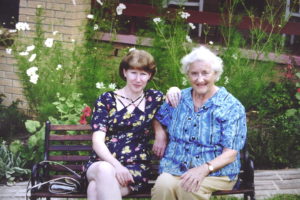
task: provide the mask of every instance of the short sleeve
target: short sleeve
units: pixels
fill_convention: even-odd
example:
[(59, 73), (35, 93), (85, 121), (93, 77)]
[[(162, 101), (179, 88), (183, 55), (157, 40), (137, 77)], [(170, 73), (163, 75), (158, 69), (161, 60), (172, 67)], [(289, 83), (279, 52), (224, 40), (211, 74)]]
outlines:
[(96, 101), (94, 106), (92, 119), (91, 122), (92, 129), (94, 132), (99, 130), (105, 132), (107, 131), (108, 115), (110, 104), (109, 106), (107, 98), (108, 94), (109, 93), (103, 93)]
[(156, 114), (155, 117), (159, 122), (165, 126), (168, 126), (171, 120), (172, 112), (175, 109), (168, 104), (169, 103), (164, 102)]
[(244, 107), (240, 105), (236, 105), (227, 112), (226, 115), (222, 121), (222, 135), (221, 142), (222, 146), (228, 148), (239, 151), (243, 148), (246, 140), (247, 129), (246, 122), (246, 116), (245, 112)]

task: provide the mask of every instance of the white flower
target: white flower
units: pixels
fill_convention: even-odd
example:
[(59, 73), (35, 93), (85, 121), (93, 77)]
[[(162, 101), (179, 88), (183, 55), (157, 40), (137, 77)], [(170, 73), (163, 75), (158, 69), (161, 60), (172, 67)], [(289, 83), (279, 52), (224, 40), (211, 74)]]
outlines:
[(36, 54), (32, 54), (29, 59), (28, 61), (31, 62), (35, 60), (36, 56)]
[(24, 56), (26, 56), (30, 54), (26, 51), (24, 52), (20, 52), (19, 55)]
[(224, 81), (224, 85), (227, 85), (229, 83), (229, 79), (226, 75), (224, 78), (225, 80)]
[(192, 29), (194, 30), (196, 28), (194, 24), (192, 23), (188, 23), (188, 24), (191, 28)]
[(98, 24), (95, 24), (93, 28), (94, 30), (98, 30), (99, 28)]
[(187, 81), (186, 77), (183, 77), (182, 80), (182, 85), (186, 86), (187, 85)]
[(56, 68), (56, 70), (58, 70), (62, 69), (62, 65), (60, 64), (58, 64)]
[(212, 45), (214, 44), (213, 41), (209, 41), (209, 44)]
[(94, 15), (90, 14), (88, 14), (87, 17), (89, 19), (93, 19), (94, 17)]
[(97, 2), (101, 5), (103, 5), (103, 2), (101, 0), (97, 0)]
[(122, 15), (123, 14), (123, 10), (127, 8), (126, 7), (123, 3), (120, 3), (117, 7), (116, 9), (117, 15)]
[(11, 48), (7, 48), (6, 51), (7, 54), (11, 54), (12, 53), (12, 49)]
[(190, 14), (186, 12), (181, 11), (179, 14), (180, 14), (181, 18), (186, 19), (191, 16), (190, 15)]
[(59, 32), (57, 31), (53, 31), (53, 33), (51, 34), (55, 35)]
[(3, 30), (1, 28), (0, 30), (0, 35), (4, 34), (3, 33)]
[(52, 38), (47, 38), (44, 44), (45, 44), (45, 46), (50, 48), (54, 45), (53, 44), (54, 39)]
[(17, 27), (15, 28), (19, 31), (22, 30), (23, 31), (30, 30), (29, 24), (25, 22), (18, 22), (15, 26)]
[(14, 33), (18, 31), (15, 29), (11, 29), (10, 28), (9, 33)]
[(75, 39), (71, 39), (71, 42), (74, 43), (75, 43)]
[(37, 7), (38, 8), (42, 8), (42, 5), (38, 4)]
[(26, 49), (26, 52), (29, 52), (35, 49), (35, 46), (34, 45), (30, 45), (32, 46), (28, 46)]
[(233, 59), (237, 60), (238, 58), (237, 54), (233, 54), (232, 57)]
[(136, 50), (136, 48), (134, 47), (132, 48), (130, 48), (129, 51), (130, 52), (134, 50)]
[(157, 23), (161, 22), (161, 18), (157, 17), (158, 18), (154, 18), (153, 20), (155, 24), (159, 24)]
[(36, 74), (36, 70), (37, 72), (38, 68), (34, 66), (26, 70), (26, 74), (29, 76), (37, 75)]
[(39, 75), (35, 74), (31, 76), (30, 77), (30, 82), (34, 83), (32, 84), (37, 84), (37, 81), (39, 77)]
[(116, 88), (116, 84), (114, 83), (110, 83), (108, 87), (109, 88), (113, 90)]
[(189, 35), (186, 35), (186, 38), (187, 42), (192, 43), (192, 40)]
[(102, 89), (105, 88), (104, 83), (102, 82), (97, 82), (96, 85), (97, 90), (98, 89)]

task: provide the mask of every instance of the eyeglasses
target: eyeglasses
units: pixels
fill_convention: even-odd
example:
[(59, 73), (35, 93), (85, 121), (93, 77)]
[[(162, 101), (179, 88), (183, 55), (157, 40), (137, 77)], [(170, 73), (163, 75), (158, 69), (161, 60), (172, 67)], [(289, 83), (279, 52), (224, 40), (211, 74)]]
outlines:
[(198, 72), (190, 72), (188, 73), (189, 77), (193, 80), (195, 80), (199, 78), (207, 79), (208, 78), (214, 73), (212, 72), (207, 72), (205, 71), (200, 73)]

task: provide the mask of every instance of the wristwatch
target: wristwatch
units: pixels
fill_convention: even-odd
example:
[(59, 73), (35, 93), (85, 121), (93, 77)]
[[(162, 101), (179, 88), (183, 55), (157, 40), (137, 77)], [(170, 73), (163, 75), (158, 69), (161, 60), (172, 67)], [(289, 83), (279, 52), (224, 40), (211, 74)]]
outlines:
[(206, 162), (207, 166), (208, 164), (208, 169), (211, 174), (214, 170), (214, 167), (213, 166), (210, 162)]

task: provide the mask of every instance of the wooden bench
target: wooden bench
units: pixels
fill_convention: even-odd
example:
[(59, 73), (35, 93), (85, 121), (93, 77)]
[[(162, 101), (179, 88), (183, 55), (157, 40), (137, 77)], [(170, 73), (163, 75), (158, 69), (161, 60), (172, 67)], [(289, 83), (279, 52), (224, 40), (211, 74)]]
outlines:
[[(80, 173), (82, 169), (82, 164), (88, 160), (89, 155), (92, 150), (91, 144), (92, 136), (91, 127), (88, 125), (53, 125), (49, 122), (46, 122), (45, 135), (45, 145), (44, 160), (59, 162)], [(244, 199), (248, 199), (248, 197), (253, 200), (255, 199), (254, 182), (254, 169), (252, 160), (250, 159), (246, 150), (244, 149), (241, 153), (242, 164), (241, 173), (240, 171), (238, 182), (233, 190), (223, 190), (214, 192), (213, 195), (244, 194)], [(41, 182), (41, 177), (43, 181), (45, 181), (62, 176), (66, 176), (66, 170), (62, 167), (58, 165), (48, 163), (43, 166), (42, 170), (37, 170), (38, 164), (33, 166), (31, 178), (31, 186)], [(67, 194), (56, 194), (50, 193), (46, 187), (32, 190), (30, 196), (31, 200), (43, 197), (49, 199), (52, 197), (59, 198), (86, 198), (86, 190), (77, 193)], [(151, 180), (149, 184), (149, 189), (146, 193), (129, 195), (123, 198), (128, 199), (150, 198), (151, 196), (150, 191), (157, 176), (158, 163), (158, 159), (154, 159), (150, 161), (151, 163)]]

